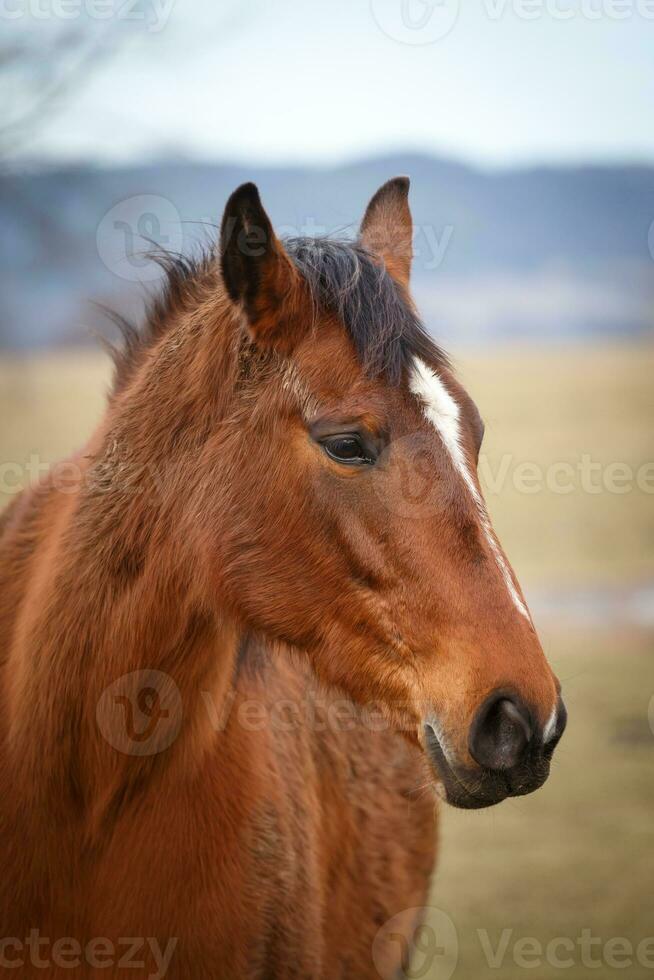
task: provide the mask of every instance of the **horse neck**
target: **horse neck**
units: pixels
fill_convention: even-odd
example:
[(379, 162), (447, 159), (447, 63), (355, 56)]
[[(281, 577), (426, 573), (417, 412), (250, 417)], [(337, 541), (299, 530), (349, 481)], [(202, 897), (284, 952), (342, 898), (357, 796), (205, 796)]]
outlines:
[[(80, 480), (75, 494), (60, 494), (51, 486), (42, 490), (32, 520), (40, 529), (12, 632), (14, 637), (5, 675), (5, 694), (12, 749), (33, 784), (44, 790), (65, 786), (71, 802), (79, 806), (90, 796), (104, 806), (119, 792), (119, 783), (139, 769), (154, 770), (151, 756), (117, 752), (99, 729), (96, 713), (104, 693), (123, 677), (142, 671), (145, 680), (155, 672), (167, 676), (180, 698), (181, 724), (159, 770), (178, 774), (192, 772), (218, 734), (205, 701), (209, 698), (215, 715), (230, 688), (240, 631), (212, 589), (215, 579), (203, 565), (202, 545), (183, 508), (188, 481), (195, 478), (203, 439), (225, 409), (211, 393), (217, 391), (215, 372), (220, 363), (220, 351), (209, 361), (190, 344), (191, 325), (164, 338), (125, 390), (118, 395), (80, 460)], [(213, 387), (207, 390), (204, 372), (212, 374)]]

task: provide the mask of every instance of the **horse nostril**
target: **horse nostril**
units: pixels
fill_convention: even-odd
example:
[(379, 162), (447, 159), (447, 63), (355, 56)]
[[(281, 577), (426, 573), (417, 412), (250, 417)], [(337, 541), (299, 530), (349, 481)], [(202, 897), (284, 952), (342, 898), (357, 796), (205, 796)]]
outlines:
[(532, 727), (528, 709), (517, 698), (504, 695), (492, 695), (479, 709), (472, 725), (469, 738), (469, 751), (474, 760), (484, 768), (492, 770), (508, 770), (516, 766), (521, 759), (532, 737)]

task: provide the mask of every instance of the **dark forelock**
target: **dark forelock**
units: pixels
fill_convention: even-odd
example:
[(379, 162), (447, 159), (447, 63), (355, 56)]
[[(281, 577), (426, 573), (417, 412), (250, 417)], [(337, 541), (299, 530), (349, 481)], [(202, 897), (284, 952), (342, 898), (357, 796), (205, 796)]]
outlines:
[(362, 246), (355, 242), (325, 238), (290, 238), (284, 240), (285, 247), (309, 287), (315, 304), (336, 314), (348, 331), (363, 369), (371, 376), (385, 375), (392, 384), (398, 384), (415, 355), (435, 365), (448, 365), (447, 356), (431, 339), (410, 302), (382, 265)]

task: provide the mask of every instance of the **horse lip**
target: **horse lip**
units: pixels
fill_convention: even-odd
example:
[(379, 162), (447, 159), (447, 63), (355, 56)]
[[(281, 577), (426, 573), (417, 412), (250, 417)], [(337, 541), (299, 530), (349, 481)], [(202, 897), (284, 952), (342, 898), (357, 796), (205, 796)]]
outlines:
[(439, 779), (443, 789), (442, 797), (452, 806), (464, 809), (473, 809), (489, 807), (503, 801), (510, 794), (510, 790), (505, 780), (493, 780), (493, 793), (485, 793), (478, 790), (473, 791), (466, 783), (461, 773), (456, 771), (448, 759), (434, 724), (426, 723), (424, 727), (427, 752), (431, 765)]

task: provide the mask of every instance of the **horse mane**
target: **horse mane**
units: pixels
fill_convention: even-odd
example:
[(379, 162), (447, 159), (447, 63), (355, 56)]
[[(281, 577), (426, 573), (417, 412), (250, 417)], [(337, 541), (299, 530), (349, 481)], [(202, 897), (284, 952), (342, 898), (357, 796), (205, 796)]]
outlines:
[(310, 289), (314, 302), (319, 306), (336, 313), (348, 331), (364, 371), (372, 377), (384, 375), (391, 384), (398, 384), (416, 356), (436, 366), (449, 366), (448, 357), (430, 337), (408, 297), (379, 261), (358, 242), (325, 238), (291, 238), (284, 241), (285, 247)]
[(163, 284), (157, 294), (150, 298), (142, 325), (138, 327), (117, 311), (103, 307), (104, 311), (118, 330), (121, 338), (117, 345), (103, 339), (103, 344), (114, 362), (114, 374), (111, 396), (115, 395), (124, 389), (143, 361), (145, 355), (169, 329), (177, 314), (190, 308), (205, 296), (208, 281), (215, 276), (215, 256), (208, 248), (193, 256), (186, 256), (160, 248), (149, 253), (149, 257), (163, 269)]
[[(283, 239), (284, 247), (308, 286), (316, 308), (335, 313), (347, 329), (363, 369), (371, 377), (384, 375), (391, 384), (398, 384), (415, 356), (439, 367), (450, 367), (447, 355), (430, 337), (408, 297), (377, 259), (361, 245), (352, 241), (327, 238), (292, 237)], [(147, 308), (144, 325), (139, 329), (116, 312), (106, 311), (123, 336), (120, 347), (107, 344), (115, 366), (113, 394), (122, 390), (143, 360), (144, 356), (174, 322), (176, 314), (190, 310), (207, 295), (207, 290), (217, 286), (218, 266), (214, 249), (205, 249), (198, 256), (188, 257), (164, 251), (153, 252), (152, 257), (164, 270), (164, 286)]]

